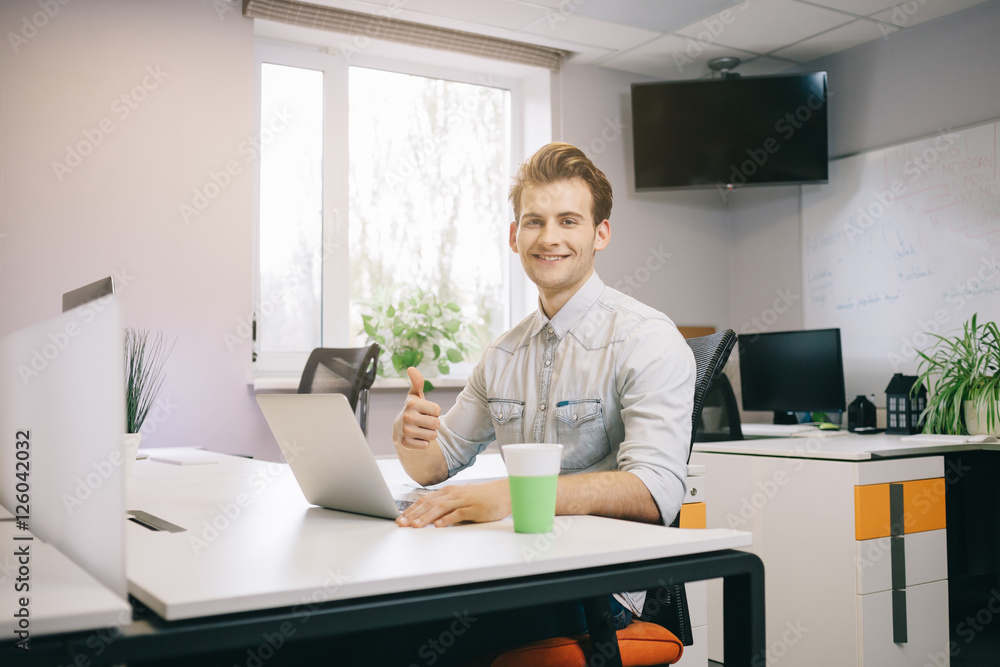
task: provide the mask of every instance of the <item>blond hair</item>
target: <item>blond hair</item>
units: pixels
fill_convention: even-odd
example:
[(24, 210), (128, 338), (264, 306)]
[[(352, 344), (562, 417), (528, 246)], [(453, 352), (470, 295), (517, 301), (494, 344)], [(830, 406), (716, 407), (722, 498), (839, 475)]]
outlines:
[(580, 177), (590, 190), (592, 197), (592, 212), (595, 226), (610, 216), (613, 201), (612, 188), (606, 177), (580, 149), (568, 143), (553, 142), (542, 147), (530, 158), (521, 164), (516, 172), (509, 196), (515, 215), (515, 220), (519, 222), (521, 211), (521, 199), (524, 188), (530, 185), (545, 185), (555, 182)]

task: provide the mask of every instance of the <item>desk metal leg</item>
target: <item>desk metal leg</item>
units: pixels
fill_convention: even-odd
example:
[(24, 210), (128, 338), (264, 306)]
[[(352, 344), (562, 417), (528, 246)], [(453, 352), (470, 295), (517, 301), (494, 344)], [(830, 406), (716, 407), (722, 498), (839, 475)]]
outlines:
[(764, 573), (762, 564), (758, 559), (753, 570), (731, 574), (724, 577), (723, 603), (724, 607), (724, 650), (726, 667), (760, 667), (766, 664), (765, 639)]
[[(587, 599), (582, 601), (587, 622), (592, 652), (588, 659), (588, 665), (594, 665), (599, 664), (611, 667), (622, 667), (622, 659), (620, 653), (615, 626), (611, 611), (609, 595), (605, 595)], [(599, 660), (595, 656), (602, 656)]]

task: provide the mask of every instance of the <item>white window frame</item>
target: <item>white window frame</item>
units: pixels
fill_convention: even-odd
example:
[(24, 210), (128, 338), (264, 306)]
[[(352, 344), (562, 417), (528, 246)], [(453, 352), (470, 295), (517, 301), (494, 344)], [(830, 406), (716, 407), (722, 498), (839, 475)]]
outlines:
[[(324, 73), (323, 233), (321, 345), (325, 347), (346, 347), (349, 343), (349, 242), (347, 222), (349, 197), (348, 118), (349, 114), (348, 87), (349, 66), (356, 66), (507, 89), (510, 94), (510, 177), (528, 152), (551, 140), (551, 72), (543, 71), (530, 75), (529, 93), (523, 96), (521, 80), (482, 71), (482, 59), (476, 59), (477, 71), (355, 54), (348, 60), (341, 55), (317, 51), (315, 47), (303, 47), (258, 38), (255, 42), (254, 72), (255, 86), (254, 132), (260, 137), (261, 65), (267, 63), (319, 70)], [(508, 327), (536, 308), (537, 292), (525, 275), (516, 254), (509, 253), (509, 293), (504, 314)], [(309, 353), (269, 353), (260, 351), (255, 340), (254, 377), (299, 376)], [(254, 194), (253, 209), (253, 300), (255, 322), (261, 302), (259, 269), (260, 191), (260, 157), (257, 151), (253, 161)], [(455, 55), (454, 60), (460, 63), (465, 56)], [(532, 127), (526, 131), (527, 117)]]

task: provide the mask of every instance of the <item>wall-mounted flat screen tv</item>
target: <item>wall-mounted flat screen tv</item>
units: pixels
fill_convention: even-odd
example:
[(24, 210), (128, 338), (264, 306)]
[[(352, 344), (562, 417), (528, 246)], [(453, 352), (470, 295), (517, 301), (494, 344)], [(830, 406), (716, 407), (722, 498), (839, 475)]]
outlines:
[(828, 181), (827, 72), (801, 74), (632, 84), (632, 125), (634, 152), (635, 188), (640, 191), (672, 188), (715, 187), (774, 184), (821, 183)]

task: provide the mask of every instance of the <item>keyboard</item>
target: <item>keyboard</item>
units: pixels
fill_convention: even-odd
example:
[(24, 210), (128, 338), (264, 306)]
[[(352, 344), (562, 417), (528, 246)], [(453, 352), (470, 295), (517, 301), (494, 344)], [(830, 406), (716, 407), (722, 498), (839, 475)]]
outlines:
[(742, 423), (741, 428), (743, 434), (753, 436), (784, 437), (790, 437), (801, 433), (814, 434), (820, 430), (816, 426), (808, 424), (778, 424), (756, 423)]
[(409, 500), (395, 499), (395, 502), (400, 512), (404, 511), (414, 504), (415, 500)]

